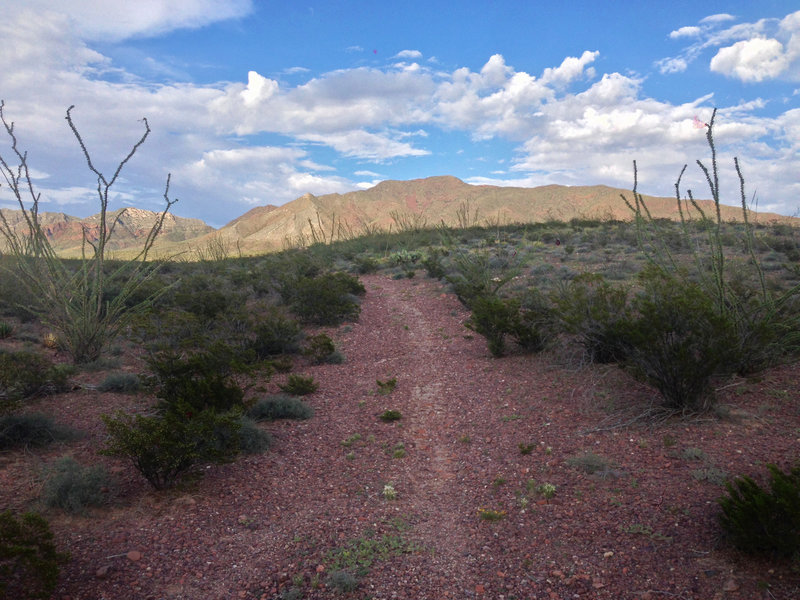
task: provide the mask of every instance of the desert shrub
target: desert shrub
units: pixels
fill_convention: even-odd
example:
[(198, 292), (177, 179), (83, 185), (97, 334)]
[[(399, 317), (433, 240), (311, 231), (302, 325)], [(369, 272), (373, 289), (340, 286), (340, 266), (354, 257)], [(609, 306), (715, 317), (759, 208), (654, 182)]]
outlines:
[(425, 270), (428, 277), (439, 280), (443, 278), (447, 275), (447, 271), (443, 264), (442, 260), (443, 254), (441, 250), (435, 248), (430, 250), (427, 254), (421, 261), (421, 263)]
[(175, 404), (166, 413), (146, 416), (118, 413), (114, 416), (102, 415), (110, 438), (102, 454), (127, 458), (155, 489), (162, 489), (172, 486), (182, 477), (201, 464), (230, 462), (240, 452), (239, 430), (241, 426), (240, 415), (237, 411), (220, 412), (207, 408), (196, 412), (192, 406), (185, 404)]
[(357, 273), (362, 274), (374, 273), (379, 269), (380, 263), (374, 257), (366, 255), (367, 256), (358, 256), (354, 258), (355, 269)]
[(72, 367), (68, 365), (56, 365), (44, 355), (28, 351), (0, 351), (0, 407), (5, 403), (13, 403), (17, 401), (60, 392), (67, 389), (69, 376), (74, 372)]
[(322, 333), (308, 338), (306, 346), (303, 351), (303, 354), (308, 357), (316, 364), (320, 364), (329, 362), (331, 357), (335, 354), (336, 350), (334, 342), (327, 334)]
[(310, 394), (316, 391), (319, 386), (317, 382), (315, 382), (313, 376), (304, 376), (296, 374), (289, 374), (286, 384), (279, 384), (279, 388), (284, 392), (296, 396), (300, 396)]
[(335, 273), (324, 274), (314, 278), (302, 278), (296, 281), (293, 292), (290, 306), (292, 310), (301, 320), (319, 325), (337, 325), (345, 321), (357, 319), (360, 309), (356, 296), (364, 295), (365, 289), (357, 277), (345, 273), (339, 272)]
[(314, 413), (313, 408), (301, 400), (297, 398), (284, 394), (276, 394), (257, 401), (248, 411), (247, 416), (256, 421), (287, 419), (303, 420), (310, 419)]
[(272, 437), (266, 432), (258, 428), (254, 420), (243, 416), (239, 422), (240, 425), (238, 433), (239, 439), (239, 449), (242, 454), (258, 454), (266, 452), (272, 446)]
[(512, 299), (503, 299), (491, 294), (472, 298), (471, 303), (472, 313), (465, 325), (472, 330), (486, 338), (490, 352), (495, 357), (502, 357), (505, 353), (505, 336), (513, 330), (518, 320), (519, 312), (519, 301)]
[(246, 370), (237, 353), (225, 344), (217, 343), (199, 352), (191, 354), (179, 354), (169, 351), (162, 352), (150, 357), (148, 363), (156, 378), (156, 394), (161, 400), (158, 405), (159, 410), (164, 411), (170, 410), (173, 405), (179, 406), (184, 404), (192, 408), (195, 413), (208, 408), (218, 412), (224, 412), (241, 407), (244, 400), (244, 391), (234, 378), (235, 373)]
[(329, 573), (327, 580), (327, 585), (341, 594), (354, 592), (359, 587), (359, 580), (355, 575), (343, 570), (337, 570)]
[(106, 376), (102, 382), (98, 386), (98, 390), (102, 392), (117, 392), (130, 393), (137, 392), (141, 386), (141, 382), (139, 376), (134, 373), (127, 373), (121, 372), (119, 373), (112, 373)]
[(630, 316), (628, 304), (628, 293), (626, 289), (609, 285), (600, 275), (586, 273), (557, 288), (553, 295), (555, 313), (565, 331), (577, 336), (592, 361), (598, 363), (607, 363), (618, 362), (624, 358), (624, 347), (621, 326)]
[(772, 463), (766, 466), (771, 474), (770, 489), (766, 490), (749, 477), (745, 476), (726, 482), (727, 495), (718, 500), (721, 507), (720, 524), (731, 542), (743, 552), (786, 557), (800, 557), (800, 465), (792, 467), (788, 472), (784, 472)]
[(676, 280), (657, 270), (647, 269), (641, 274), (645, 289), (632, 300), (633, 317), (623, 325), (624, 351), (626, 359), (622, 366), (635, 376), (656, 388), (662, 396), (666, 408), (690, 413), (707, 411), (713, 404), (712, 377), (731, 367), (735, 349), (734, 335), (730, 323), (717, 312), (712, 300), (698, 284)]
[(68, 555), (57, 552), (49, 525), (43, 517), (34, 513), (24, 513), (18, 517), (8, 510), (0, 514), (0, 597), (20, 600), (49, 598), (57, 585), (59, 573), (59, 564), (68, 560)]
[(380, 419), (385, 422), (392, 422), (397, 421), (402, 419), (402, 415), (400, 411), (395, 409), (388, 409), (379, 415)]
[(97, 507), (106, 504), (111, 499), (113, 485), (105, 468), (99, 465), (91, 467), (84, 467), (70, 457), (63, 457), (48, 469), (43, 489), (43, 501), (50, 508), (60, 508), (70, 513), (83, 514), (87, 513), (87, 507)]
[(42, 447), (57, 441), (65, 441), (74, 439), (78, 436), (78, 432), (72, 429), (54, 422), (52, 418), (38, 413), (30, 413), (26, 414), (11, 414), (0, 417), (0, 451), (16, 447)]
[(12, 336), (14, 329), (10, 323), (4, 321), (0, 323), (0, 339), (7, 339)]
[(513, 277), (513, 273), (508, 272), (501, 276), (494, 276), (494, 272), (491, 266), (491, 257), (485, 253), (478, 253), (460, 252), (453, 255), (453, 272), (448, 274), (446, 278), (459, 300), (468, 308), (473, 308), (472, 304), (476, 299), (496, 296), (499, 289)]
[(223, 285), (220, 279), (201, 274), (182, 279), (174, 289), (171, 300), (173, 305), (197, 316), (204, 321), (209, 321), (231, 309), (234, 302), (229, 286)]
[(303, 333), (299, 323), (277, 308), (272, 308), (259, 318), (254, 328), (255, 337), (252, 346), (257, 357), (261, 359), (282, 354), (298, 353)]
[(519, 298), (501, 298), (495, 295), (484, 295), (473, 299), (471, 303), (472, 313), (465, 326), (486, 338), (491, 355), (499, 358), (505, 354), (505, 340), (508, 335), (526, 352), (538, 352), (545, 347), (554, 334), (551, 312), (542, 299), (533, 295), (529, 296), (530, 308), (523, 310)]
[(554, 311), (543, 295), (536, 288), (530, 288), (524, 294), (521, 301), (521, 308), (509, 334), (523, 351), (532, 353), (543, 351), (556, 334)]

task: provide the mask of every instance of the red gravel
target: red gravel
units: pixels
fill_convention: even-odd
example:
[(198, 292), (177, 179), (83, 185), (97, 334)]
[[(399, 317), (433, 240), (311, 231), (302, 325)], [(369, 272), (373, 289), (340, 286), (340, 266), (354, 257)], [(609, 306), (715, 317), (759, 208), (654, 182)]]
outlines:
[[(800, 406), (795, 382), (798, 365), (772, 370), (755, 381), (733, 381), (717, 394), (727, 417), (593, 432), (599, 424), (621, 419), (619, 411), (651, 402), (654, 394), (611, 367), (576, 366), (567, 352), (491, 359), (484, 340), (462, 326), (468, 314), (439, 284), (427, 279), (395, 280), (377, 275), (363, 277), (367, 290), (359, 322), (330, 332), (347, 359), (343, 365), (298, 366), (321, 383), (319, 391), (307, 398), (317, 411), (313, 420), (264, 425), (276, 439), (272, 452), (207, 469), (202, 480), (164, 492), (153, 492), (129, 464), (97, 455), (105, 432), (98, 415), (141, 406), (150, 400), (83, 389), (47, 399), (34, 406), (90, 433), (87, 438), (54, 448), (0, 453), (0, 507), (36, 508), (42, 465), (67, 453), (86, 464), (104, 462), (122, 482), (118, 504), (82, 518), (45, 510), (60, 547), (72, 553), (54, 598), (75, 600), (278, 598), (294, 585), (302, 590), (301, 598), (454, 599), (678, 598), (704, 600), (800, 597), (800, 575), (789, 564), (752, 560), (723, 545), (716, 521), (722, 486), (711, 480), (717, 472), (763, 476), (766, 462), (787, 466), (800, 455)], [(377, 539), (384, 534), (403, 537), (405, 552), (372, 561), (355, 592), (343, 593), (325, 585), (334, 550), (358, 539)], [(589, 451), (608, 460), (608, 469), (591, 475), (567, 462)], [(378, 395), (376, 381), (397, 377), (397, 387), (390, 395)], [(386, 409), (400, 410), (403, 419), (392, 424), (377, 418)], [(505, 512), (498, 522), (479, 518), (480, 508)], [(557, 487), (550, 501), (535, 490), (546, 482)], [(398, 491), (397, 500), (386, 500), (382, 490), (388, 482)], [(347, 447), (342, 443), (355, 434), (362, 436)], [(404, 457), (393, 456), (403, 443)], [(271, 390), (285, 375), (267, 384)]]

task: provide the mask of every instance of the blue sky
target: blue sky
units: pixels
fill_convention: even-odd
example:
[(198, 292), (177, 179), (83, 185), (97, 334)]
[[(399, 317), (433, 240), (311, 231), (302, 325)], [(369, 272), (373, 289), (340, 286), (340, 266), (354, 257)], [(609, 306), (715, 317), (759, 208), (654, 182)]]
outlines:
[[(275, 2), (262, 0), (6, 0), (0, 26), (0, 95), (23, 148), (27, 148), (43, 210), (85, 216), (97, 212), (96, 184), (63, 117), (68, 106), (99, 168), (109, 174), (144, 130), (140, 118), (146, 116), (153, 132), (115, 186), (110, 209), (131, 205), (158, 211), (167, 173), (172, 173), (171, 196), (181, 198), (173, 212), (220, 226), (258, 205), (282, 204), (308, 192), (317, 195), (368, 188), (385, 179), (409, 179), (448, 174), (474, 184), (533, 186), (549, 184), (631, 186), (636, 159), (641, 192), (671, 196), (681, 167), (689, 163), (684, 187), (702, 198), (709, 195), (694, 160), (709, 157), (703, 129), (695, 126), (694, 116), (705, 122), (717, 106), (716, 134), (725, 203), (740, 201), (732, 157), (739, 156), (746, 178), (747, 192), (760, 210), (795, 215), (800, 209), (800, 15), (795, 0), (630, 2), (416, 1)], [(12, 198), (0, 187), (0, 207), (13, 207)], [(1, 140), (0, 153), (9, 159), (8, 139)]]

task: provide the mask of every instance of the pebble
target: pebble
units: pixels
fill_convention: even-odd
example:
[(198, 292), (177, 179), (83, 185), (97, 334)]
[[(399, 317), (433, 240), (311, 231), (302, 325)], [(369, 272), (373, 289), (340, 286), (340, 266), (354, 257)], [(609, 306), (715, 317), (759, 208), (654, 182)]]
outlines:
[(96, 578), (101, 579), (105, 579), (108, 575), (110, 570), (110, 566), (106, 565), (98, 568), (95, 573)]
[(126, 556), (130, 560), (135, 562), (140, 560), (142, 557), (142, 553), (136, 550), (133, 550), (128, 552)]

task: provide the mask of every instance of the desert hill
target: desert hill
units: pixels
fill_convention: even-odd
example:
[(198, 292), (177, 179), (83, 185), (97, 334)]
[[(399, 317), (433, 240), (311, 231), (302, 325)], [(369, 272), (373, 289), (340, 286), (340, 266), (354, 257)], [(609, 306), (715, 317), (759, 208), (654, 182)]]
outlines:
[[(409, 226), (510, 224), (523, 222), (566, 221), (575, 218), (628, 220), (633, 216), (621, 198), (620, 193), (632, 200), (631, 191), (604, 186), (572, 186), (550, 185), (533, 188), (502, 187), (483, 185), (470, 185), (450, 175), (407, 181), (384, 181), (370, 189), (346, 193), (317, 196), (306, 194), (280, 207), (270, 206), (257, 207), (227, 224), (212, 235), (230, 247), (238, 247), (242, 252), (251, 253), (277, 250), (287, 246), (300, 246), (320, 240), (326, 241), (350, 237), (378, 229), (391, 230)], [(644, 197), (653, 217), (679, 219), (675, 198)], [(723, 220), (741, 220), (741, 208), (722, 206)], [(777, 214), (759, 214), (760, 221), (797, 221)], [(714, 212), (713, 202), (706, 200), (699, 203), (710, 217)]]
[[(55, 250), (64, 257), (80, 256), (84, 229), (89, 241), (95, 241), (99, 238), (100, 215), (96, 214), (83, 219), (57, 212), (41, 212), (39, 218), (43, 229)], [(107, 220), (109, 224), (119, 217), (114, 233), (107, 248), (112, 252), (138, 248), (155, 223), (159, 213), (131, 207), (107, 213)], [(190, 239), (196, 239), (214, 231), (214, 228), (197, 219), (190, 219), (167, 214), (159, 238), (159, 244), (183, 242)], [(27, 232), (27, 225), (21, 212), (17, 210), (0, 209), (11, 227), (22, 233)]]
[[(405, 181), (384, 181), (369, 189), (340, 194), (336, 193), (317, 196), (306, 194), (281, 206), (258, 206), (216, 230), (199, 220), (168, 215), (155, 249), (161, 255), (183, 254), (196, 257), (212, 246), (230, 253), (258, 254), (321, 241), (344, 239), (379, 230), (392, 231), (409, 227), (493, 225), (530, 222), (565, 221), (575, 218), (629, 220), (633, 216), (619, 195), (632, 199), (631, 191), (605, 186), (573, 186), (551, 185), (529, 188), (470, 185), (450, 175)], [(41, 213), (40, 217), (53, 246), (66, 257), (79, 255), (83, 227), (91, 238), (96, 237), (99, 225), (99, 214), (81, 220), (61, 213)], [(158, 213), (129, 207), (122, 216), (109, 249), (121, 258), (140, 246)], [(660, 218), (679, 219), (675, 198), (644, 196), (652, 216)], [(761, 222), (783, 222), (798, 223), (798, 219), (770, 213), (761, 213), (752, 217)], [(721, 206), (722, 219), (726, 221), (741, 221), (741, 209), (733, 206)], [(2, 210), (10, 223), (24, 227), (20, 211)], [(700, 200), (700, 204), (710, 217), (715, 208), (710, 200)], [(111, 220), (121, 212), (108, 213)]]

